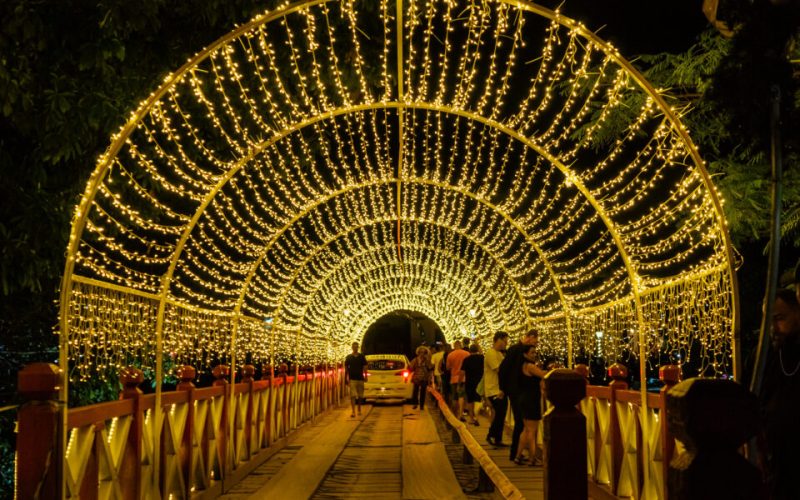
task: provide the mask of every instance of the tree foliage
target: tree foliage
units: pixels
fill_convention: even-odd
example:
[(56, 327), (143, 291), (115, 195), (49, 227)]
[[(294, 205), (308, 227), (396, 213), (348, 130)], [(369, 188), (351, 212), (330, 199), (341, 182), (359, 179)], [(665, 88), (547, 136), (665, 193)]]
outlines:
[(770, 137), (769, 116), (770, 86), (777, 85), (782, 92), (781, 130), (784, 168), (782, 226), (783, 233), (795, 247), (800, 245), (800, 137), (796, 132), (800, 123), (800, 91), (797, 84), (800, 73), (793, 71), (791, 61), (800, 59), (796, 12), (780, 10), (763, 12), (756, 1), (756, 6), (744, 6), (728, 15), (731, 23), (737, 23), (736, 35), (730, 40), (711, 28), (702, 34), (697, 42), (684, 53), (641, 56), (638, 63), (644, 70), (645, 76), (656, 86), (667, 89), (675, 107), (685, 111), (684, 120), (726, 202), (725, 213), (735, 242), (742, 244), (767, 238), (770, 224)]

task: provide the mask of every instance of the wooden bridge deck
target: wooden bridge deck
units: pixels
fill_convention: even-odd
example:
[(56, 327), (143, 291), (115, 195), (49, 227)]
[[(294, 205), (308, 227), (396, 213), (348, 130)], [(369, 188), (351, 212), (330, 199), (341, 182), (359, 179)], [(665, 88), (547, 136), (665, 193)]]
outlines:
[[(380, 406), (364, 405), (362, 417), (350, 418), (349, 406), (334, 408), (300, 428), (288, 437), (288, 444), (220, 498), (230, 500), (273, 498), (310, 499), (372, 498), (393, 499), (502, 499), (502, 495), (496, 490), (492, 493), (464, 493), (451, 465), (452, 451), (449, 459), (445, 447), (454, 445), (442, 441), (435, 419), (443, 419), (434, 402), (430, 401), (424, 412), (413, 410), (410, 405)], [(509, 459), (509, 447), (495, 448), (484, 440), (490, 423), (486, 416), (478, 414), (479, 426), (467, 425), (468, 430), (510, 481), (528, 500), (543, 500), (543, 468), (516, 464)], [(506, 443), (512, 440), (507, 432)]]
[(349, 407), (335, 408), (314, 422), (304, 426), (291, 436), (286, 447), (257, 468), (246, 478), (220, 497), (227, 500), (257, 499), (278, 497), (295, 499), (318, 498), (443, 499), (466, 499), (450, 465), (444, 446), (437, 433), (433, 417), (427, 409), (423, 412), (411, 409), (410, 405), (373, 407), (366, 405), (362, 416), (354, 419), (349, 418)]

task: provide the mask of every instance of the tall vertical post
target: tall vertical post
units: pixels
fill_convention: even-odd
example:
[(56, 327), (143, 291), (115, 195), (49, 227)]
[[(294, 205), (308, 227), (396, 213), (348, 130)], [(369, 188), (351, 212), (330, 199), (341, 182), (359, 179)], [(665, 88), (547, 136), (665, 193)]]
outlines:
[[(626, 366), (620, 363), (615, 363), (608, 368), (608, 373), (612, 381), (609, 385), (610, 389), (610, 412), (609, 433), (611, 441), (612, 461), (612, 471), (611, 484), (612, 490), (616, 495), (619, 482), (623, 457), (622, 440), (620, 431), (619, 418), (617, 407), (617, 391), (628, 389), (627, 379), (628, 375), (628, 370)], [(643, 402), (641, 412), (646, 411), (646, 407)], [(643, 456), (649, 456), (646, 452)], [(643, 428), (642, 433), (646, 435)]]
[(667, 401), (667, 395), (669, 390), (681, 381), (681, 369), (679, 365), (662, 365), (659, 370), (659, 378), (664, 384), (660, 391), (662, 413), (659, 420), (660, 428), (660, 433), (659, 437), (661, 449), (663, 488), (663, 498), (669, 498), (669, 491), (667, 478), (669, 477), (669, 465), (673, 455), (675, 446), (674, 439), (669, 431), (668, 420), (666, 415)]
[(183, 365), (175, 371), (179, 381), (175, 390), (187, 392), (187, 408), (186, 421), (182, 438), (182, 443), (183, 453), (177, 453), (181, 460), (184, 482), (184, 498), (191, 498), (193, 462), (194, 455), (193, 451), (194, 427), (194, 394), (195, 386), (193, 382), (196, 376), (196, 369), (190, 365)]
[(128, 437), (126, 448), (128, 456), (123, 459), (123, 463), (119, 472), (120, 482), (131, 487), (131, 498), (142, 498), (141, 484), (142, 443), (144, 428), (144, 411), (142, 403), (143, 394), (139, 386), (144, 380), (143, 372), (135, 367), (127, 367), (120, 371), (120, 383), (123, 388), (119, 395), (119, 399), (134, 399), (133, 417)]
[(58, 366), (48, 363), (33, 363), (24, 367), (18, 374), (18, 392), (25, 401), (18, 411), (18, 421), (16, 445), (16, 498), (61, 498), (67, 493), (62, 490), (62, 477), (63, 471), (59, 464), (65, 459), (66, 449), (62, 447), (60, 409), (57, 399), (63, 378), (63, 372)]
[(544, 381), (547, 398), (552, 404), (543, 419), (544, 454), (545, 458), (544, 489), (544, 499), (549, 500), (583, 500), (588, 499), (586, 433), (586, 418), (576, 407), (586, 395), (586, 381), (582, 375), (570, 369), (556, 369), (546, 374)]
[(780, 235), (782, 195), (782, 154), (780, 130), (780, 110), (781, 94), (779, 85), (771, 85), (770, 90), (770, 124), (771, 138), (770, 145), (771, 167), (771, 220), (767, 280), (763, 306), (763, 311), (755, 366), (750, 383), (750, 390), (756, 394), (760, 394), (770, 342), (769, 333), (779, 275)]
[(247, 384), (248, 389), (247, 394), (248, 399), (244, 421), (245, 422), (243, 436), (244, 441), (243, 448), (247, 454), (248, 460), (254, 455), (257, 448), (252, 441), (254, 433), (254, 408), (253, 404), (254, 400), (254, 381), (255, 367), (250, 364), (242, 365), (242, 382)]
[(223, 386), (224, 390), (221, 421), (219, 427), (214, 430), (219, 433), (217, 453), (220, 461), (221, 479), (229, 478), (232, 466), (229, 457), (229, 448), (232, 437), (229, 433), (230, 428), (228, 422), (231, 418), (229, 411), (230, 407), (228, 402), (232, 396), (232, 385), (228, 383), (228, 379), (230, 368), (226, 365), (220, 364), (213, 368), (212, 373), (216, 380), (213, 382), (213, 386)]

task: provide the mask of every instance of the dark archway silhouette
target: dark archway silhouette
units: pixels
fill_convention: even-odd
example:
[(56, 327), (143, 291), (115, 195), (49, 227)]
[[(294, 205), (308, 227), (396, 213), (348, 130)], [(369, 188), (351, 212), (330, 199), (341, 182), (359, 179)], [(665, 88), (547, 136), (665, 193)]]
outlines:
[(362, 342), (362, 351), (366, 354), (379, 354), (390, 353), (405, 354), (409, 359), (413, 358), (416, 347), (420, 345), (432, 345), (436, 342), (445, 343), (445, 337), (437, 323), (422, 313), (406, 310), (396, 310), (381, 317), (372, 324), (365, 333)]

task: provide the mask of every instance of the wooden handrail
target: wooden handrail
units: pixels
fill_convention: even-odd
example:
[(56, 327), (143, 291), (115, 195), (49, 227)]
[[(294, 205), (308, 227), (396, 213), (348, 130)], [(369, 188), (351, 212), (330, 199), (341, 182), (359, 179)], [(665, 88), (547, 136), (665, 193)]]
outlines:
[[(18, 410), (21, 431), (17, 473), (20, 498), (33, 497), (33, 492), (42, 491), (46, 497), (56, 498), (63, 476), (66, 496), (86, 495), (93, 498), (101, 490), (120, 497), (167, 497), (171, 492), (186, 498), (217, 498), (286, 444), (289, 433), (340, 401), (343, 391), (343, 368), (273, 376), (253, 381), (254, 368), (248, 367), (241, 383), (229, 384), (230, 371), (222, 364), (213, 370), (216, 380), (211, 387), (195, 388), (196, 370), (187, 364), (178, 369), (179, 383), (176, 391), (162, 392), (163, 421), (155, 422), (151, 413), (155, 406), (155, 395), (144, 395), (138, 387), (144, 380), (141, 370), (131, 367), (120, 370), (120, 381), (123, 387), (119, 400), (67, 409), (67, 448), (61, 449), (56, 415), (60, 412), (56, 389), (64, 374), (54, 365), (40, 364), (26, 369), (21, 377), (20, 392), (29, 401)], [(161, 449), (154, 450), (148, 444), (153, 433), (162, 433)], [(159, 470), (149, 467), (155, 453), (162, 453)], [(63, 472), (58, 466), (63, 462), (53, 457), (64, 457)]]
[(448, 423), (458, 434), (464, 446), (469, 453), (479, 464), (481, 468), (493, 483), (504, 499), (523, 499), (525, 498), (520, 491), (507, 477), (470, 433), (465, 424), (452, 414), (449, 407), (440, 393), (433, 388), (429, 386), (428, 391), (437, 401), (438, 406)]
[[(680, 368), (673, 365), (666, 365), (660, 369), (660, 377), (665, 385), (660, 393), (646, 393), (647, 414), (642, 415), (642, 392), (629, 390), (624, 382), (626, 374), (623, 366), (616, 364), (614, 368), (614, 374), (608, 373), (617, 379), (611, 386), (586, 386), (586, 398), (580, 407), (586, 411), (587, 423), (591, 429), (594, 442), (587, 443), (590, 455), (591, 473), (590, 482), (596, 494), (618, 495), (661, 500), (668, 498), (667, 476), (674, 449), (674, 439), (669, 433), (666, 423), (666, 391), (680, 380)], [(657, 438), (642, 435), (641, 419), (650, 418), (651, 432), (658, 432)], [(649, 439), (656, 448), (650, 450), (652, 456), (644, 457), (642, 439)], [(644, 483), (642, 469), (651, 466), (648, 485)], [(626, 424), (623, 428), (623, 416), (627, 416)], [(629, 464), (623, 468), (624, 459)], [(596, 488), (606, 488), (603, 493)], [(585, 377), (589, 370), (583, 370)], [(610, 473), (606, 478), (605, 470)]]

